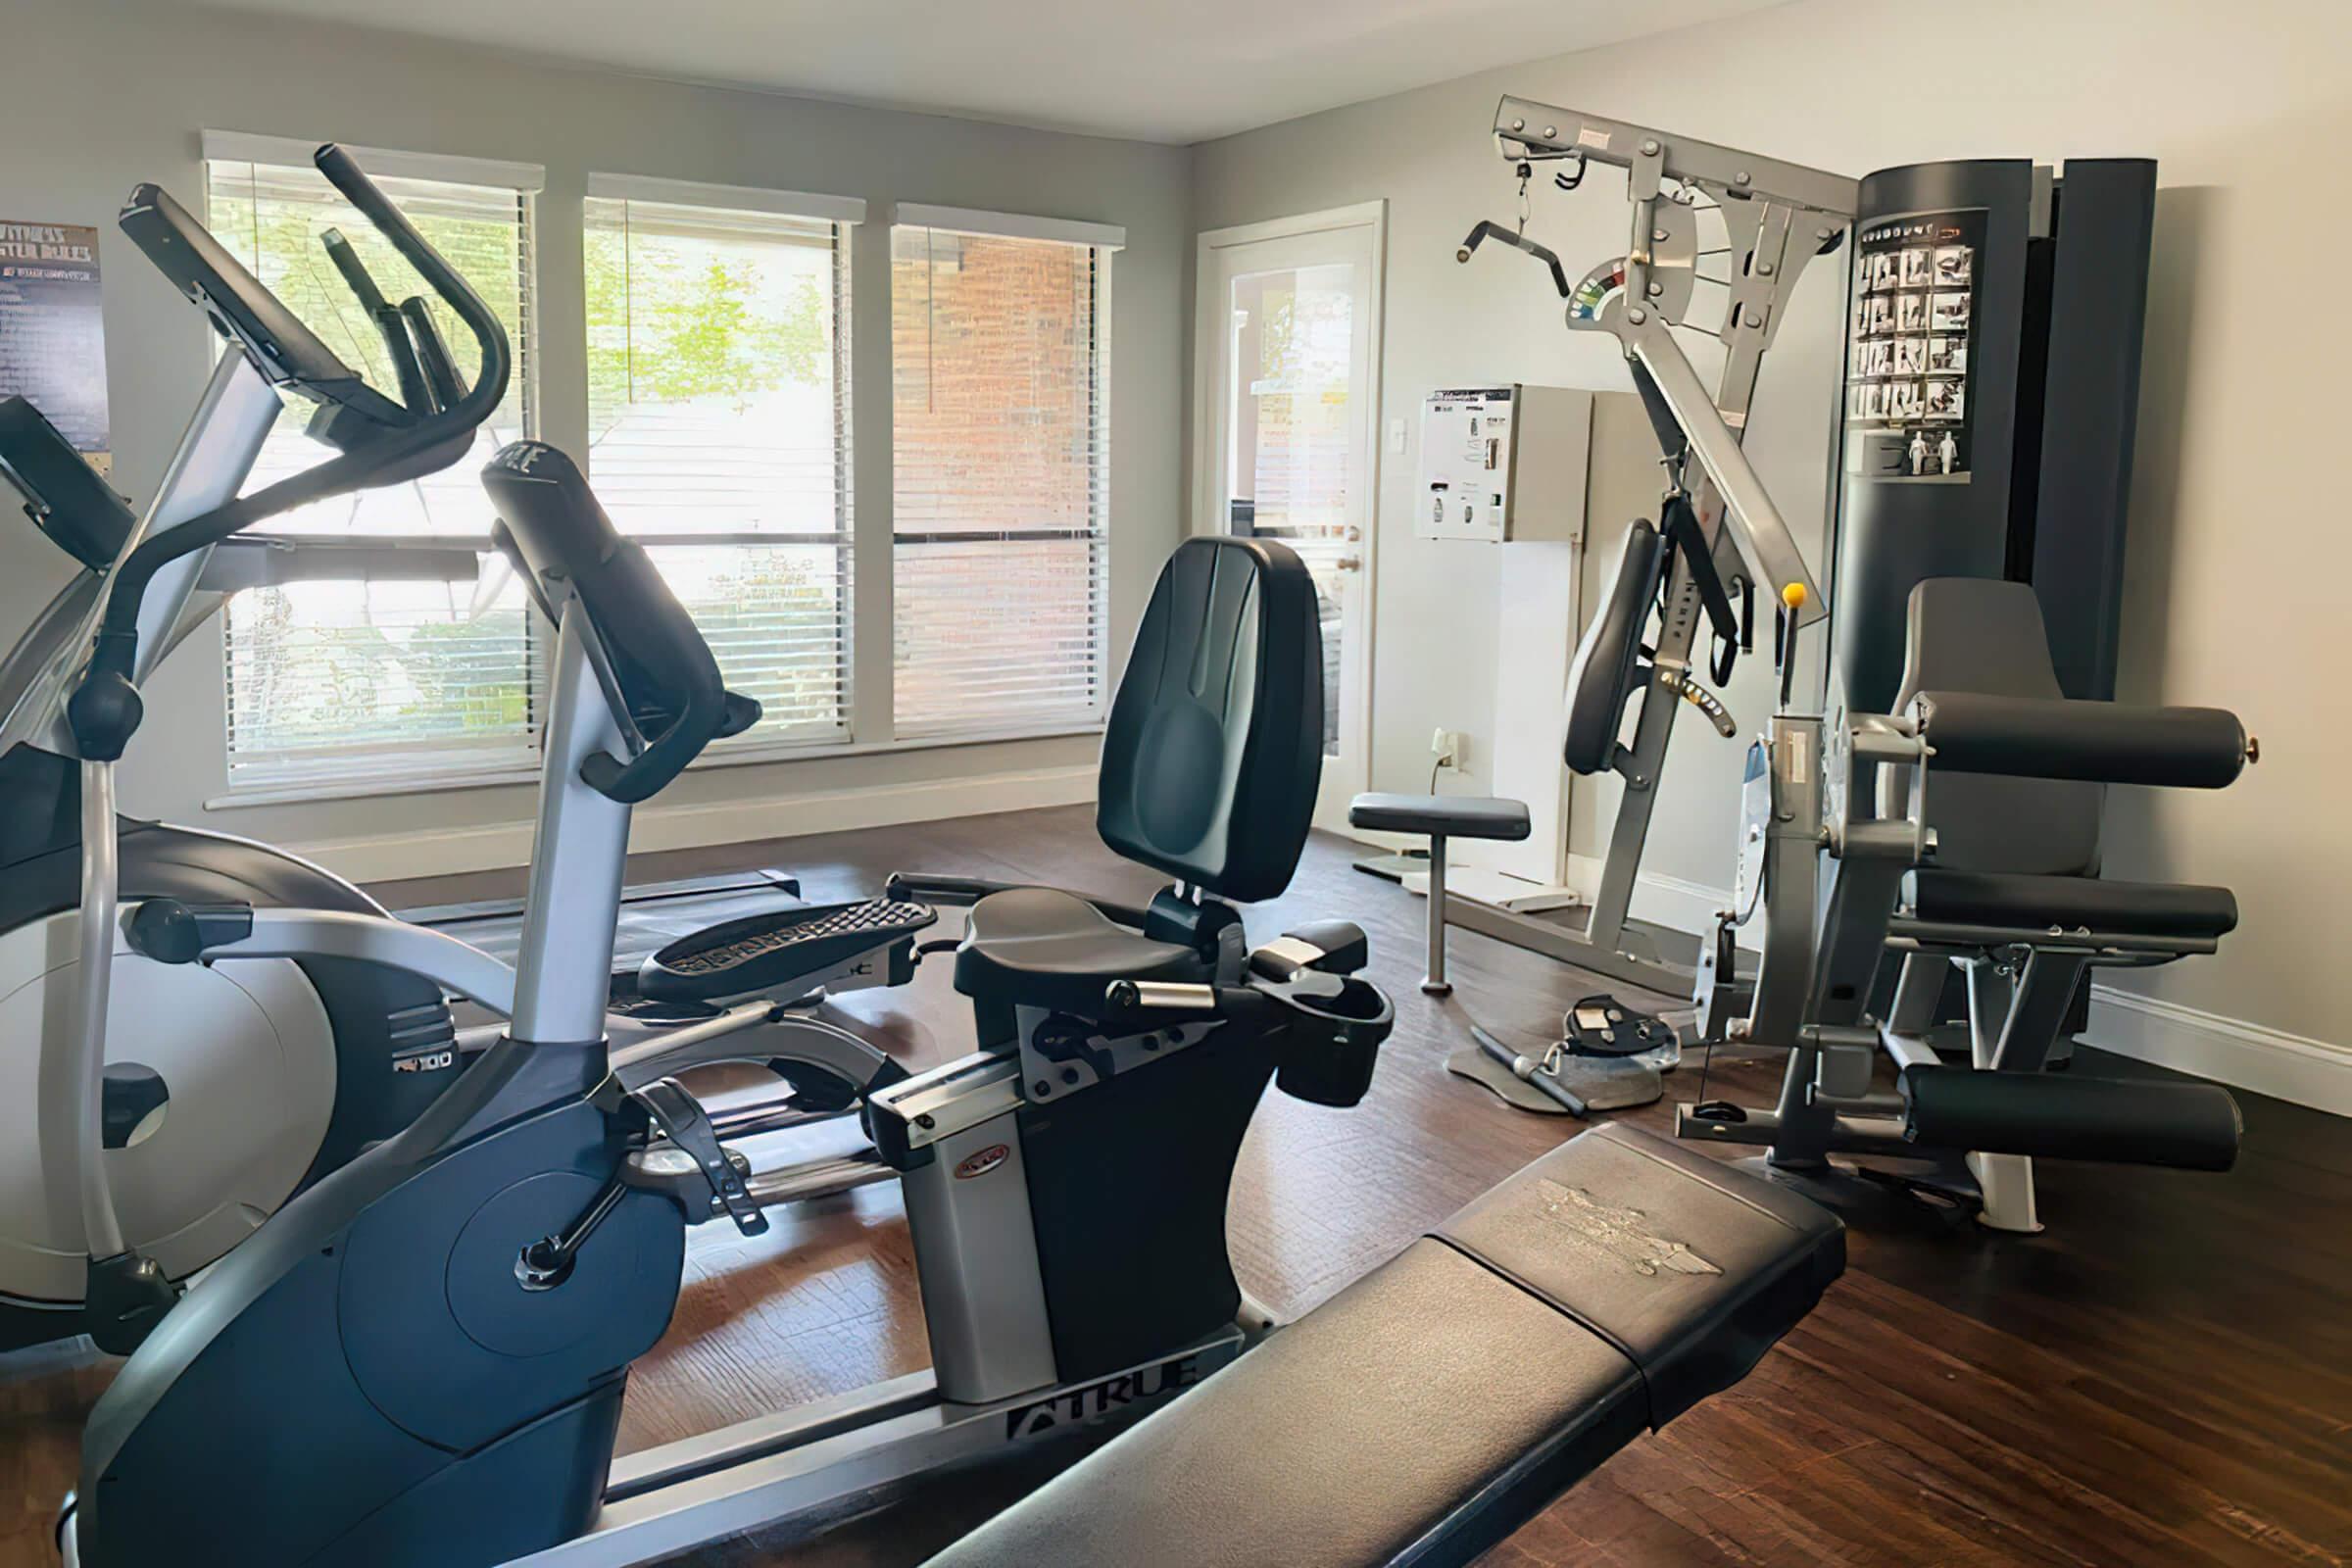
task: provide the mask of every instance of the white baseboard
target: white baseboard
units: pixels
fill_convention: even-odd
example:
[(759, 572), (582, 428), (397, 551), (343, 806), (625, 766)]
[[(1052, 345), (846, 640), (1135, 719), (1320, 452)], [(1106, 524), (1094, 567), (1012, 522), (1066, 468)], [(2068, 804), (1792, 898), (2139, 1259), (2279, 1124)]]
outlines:
[[(1091, 764), (706, 804), (640, 808), (632, 817), (631, 853), (661, 852), (1090, 802), (1095, 798), (1097, 769)], [(528, 863), (534, 824), (519, 820), (439, 833), (360, 836), (290, 846), (293, 852), (360, 883), (517, 867)]]
[(1642, 918), (1669, 926), (1674, 929), (1702, 936), (1714, 930), (1718, 914), (1732, 903), (1732, 890), (1711, 887), (1663, 873), (1642, 872), (1636, 877), (1636, 890), (1630, 912)]
[(1577, 891), (1590, 903), (1597, 894), (1605, 864), (1603, 858), (1571, 852), (1566, 858), (1566, 884)]
[(2084, 1044), (2339, 1115), (2352, 1116), (2352, 1049), (2094, 983)]

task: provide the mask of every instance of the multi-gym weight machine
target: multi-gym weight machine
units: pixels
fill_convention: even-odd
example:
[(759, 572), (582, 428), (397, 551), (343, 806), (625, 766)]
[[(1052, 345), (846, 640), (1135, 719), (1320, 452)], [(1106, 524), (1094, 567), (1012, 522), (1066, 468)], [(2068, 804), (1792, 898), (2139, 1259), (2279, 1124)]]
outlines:
[[(1782, 703), (1748, 759), (1737, 891), (1707, 951), (1698, 989), (1703, 1036), (1790, 1048), (1779, 1102), (1767, 1111), (1714, 1102), (1680, 1108), (1682, 1137), (1764, 1147), (1780, 1172), (1825, 1172), (1832, 1152), (1878, 1158), (1881, 1180), (1971, 1208), (1993, 1229), (2037, 1231), (2034, 1156), (2227, 1170), (2241, 1132), (2232, 1097), (2216, 1085), (2067, 1072), (2094, 967), (2145, 967), (2215, 951), (2238, 915), (2228, 888), (2117, 882), (2099, 875), (2105, 785), (2219, 788), (2259, 755), (2233, 712), (2114, 703), (2124, 549), (2156, 172), (2146, 160), (2072, 160), (2060, 173), (2014, 159), (1885, 170), (1862, 182), (1833, 491), (1837, 569), (1827, 716), (1794, 710), (1785, 668)], [(1756, 980), (1734, 974), (1735, 931), (1753, 921), (1763, 937)], [(1872, 1082), (1882, 1053), (1896, 1068), (1891, 1092)]]
[[(1634, 244), (1572, 288), (1555, 257), (1518, 230), (1481, 223), (1462, 253), (1496, 237), (1538, 256), (1570, 303), (1568, 323), (1620, 337), (1671, 471), (1659, 530), (1636, 523), (1611, 592), (1581, 641), (1569, 690), (1566, 758), (1579, 772), (1613, 765), (1629, 785), (1592, 930), (1621, 916), (1648, 816), (1672, 694), (1688, 694), (1696, 617), (1677, 604), (1703, 604), (1718, 635), (1717, 683), (1750, 617), (1728, 612), (1760, 580), (1774, 596), (1780, 710), (1750, 760), (1739, 889), (1696, 965), (1702, 1033), (1792, 1050), (1780, 1108), (1765, 1114), (1718, 1102), (1683, 1109), (1684, 1136), (1770, 1146), (1781, 1169), (1819, 1169), (1833, 1151), (1929, 1159), (1937, 1169), (1897, 1175), (1976, 1204), (1996, 1228), (2036, 1229), (2030, 1154), (2226, 1169), (2237, 1147), (2235, 1106), (2215, 1087), (2047, 1075), (2077, 1026), (2087, 969), (2210, 953), (2236, 919), (2229, 891), (2099, 881), (2100, 786), (2112, 782), (2220, 787), (2257, 754), (2234, 715), (2212, 710), (2135, 710), (2112, 704), (2123, 541), (2155, 175), (2145, 160), (2074, 161), (2060, 178), (2022, 161), (1958, 162), (1886, 171), (1841, 190), (1857, 238), (1836, 467), (1834, 661), (1828, 724), (1794, 711), (1795, 633), (1829, 606), (1796, 570), (1766, 578), (1722, 550), (1698, 551), (1709, 496), (1683, 493), (1693, 461), (1746, 520), (1771, 504), (1725, 486), (1753, 385), (1753, 345), (1770, 340), (1777, 298), (1759, 282), (1791, 274), (1776, 204), (1819, 193), (1825, 175), (1566, 110), (1505, 99), (1494, 131), (1525, 185), (1538, 160), (1568, 159), (1571, 190), (1595, 157), (1629, 167)], [(1676, 224), (1657, 220), (1661, 191), (1676, 212), (1712, 200), (1732, 240), (1726, 392), (1707, 407), (1660, 319), (1679, 319), (1690, 294), (1654, 273), (1659, 251), (1692, 249)], [(1548, 921), (1464, 902), (1462, 922), (1628, 978)], [(1734, 933), (1761, 910), (1766, 933), (1762, 979), (1745, 973)], [(1943, 1068), (1936, 1036), (1947, 1019), (1962, 1027), (1973, 1070)], [(1873, 1092), (1871, 1066), (1883, 1048), (1899, 1068), (1895, 1095)], [(1617, 742), (1623, 704), (1645, 692), (1635, 747)], [(1826, 251), (1843, 235), (1825, 220), (1814, 235)], [(1433, 800), (1431, 830), (1458, 804)], [(1654, 602), (1662, 624), (1642, 645)]]
[[(1700, 960), (1699, 939), (1629, 913), (1677, 713), (1688, 701), (1721, 727), (1730, 723), (1711, 689), (1727, 682), (1746, 635), (1741, 600), (1798, 585), (1797, 623), (1809, 626), (1828, 612), (1802, 553), (1740, 446), (1763, 355), (1778, 333), (1788, 294), (1812, 259), (1838, 246), (1859, 199), (1852, 179), (1589, 115), (1504, 97), (1494, 131), (1525, 193), (1538, 164), (1565, 163), (1554, 183), (1574, 191), (1595, 164), (1627, 170), (1632, 210), (1628, 249), (1572, 282), (1556, 254), (1526, 235), (1526, 224), (1479, 223), (1457, 253), (1463, 262), (1490, 240), (1524, 250), (1546, 266), (1572, 331), (1605, 331), (1620, 342), (1666, 457), (1659, 527), (1638, 522), (1570, 670), (1564, 760), (1577, 774), (1617, 773), (1626, 783), (1596, 891), (1576, 923), (1445, 894), (1442, 847), (1451, 837), (1525, 836), (1526, 811), (1496, 812), (1512, 803), (1439, 796), (1367, 796), (1352, 814), (1357, 826), (1426, 836), (1432, 841), (1430, 989), (1444, 990), (1443, 926), (1453, 922), (1621, 981), (1677, 994), (1689, 990)], [(1722, 340), (1724, 363), (1711, 393), (1674, 334), (1688, 324)], [(1699, 273), (1701, 212), (1713, 212), (1725, 231), (1721, 251), (1740, 261), (1720, 279)], [(1725, 294), (1718, 327), (1693, 319), (1695, 286), (1704, 282)], [(1642, 699), (1631, 746), (1620, 742), (1620, 717), (1637, 691)], [(1694, 662), (1701, 628), (1714, 633), (1715, 653), (1703, 672)], [(1645, 642), (1644, 629), (1654, 608), (1659, 626)]]
[[(2111, 697), (2120, 612), (2120, 574), (2154, 188), (2154, 165), (2142, 160), (2072, 160), (2061, 177), (2020, 159), (1916, 165), (1854, 179), (1564, 108), (1505, 97), (1493, 126), (1499, 150), (1519, 173), (1523, 216), (1517, 224), (1479, 223), (1458, 253), (1463, 261), (1488, 240), (1514, 245), (1541, 260), (1567, 305), (1568, 328), (1617, 335), (1654, 411), (1664, 394), (1690, 433), (1690, 456), (1670, 482), (1657, 529), (1637, 531), (1581, 641), (1568, 696), (1567, 765), (1579, 774), (1618, 773), (1626, 787), (1594, 892), (1578, 924), (1458, 897), (1446, 903), (1447, 920), (1630, 983), (1684, 992), (1702, 957), (1699, 940), (1629, 913), (1680, 696), (1732, 735), (1716, 698), (1748, 632), (1747, 599), (1761, 579), (1720, 538), (1709, 492), (1714, 470), (1743, 438), (1762, 353), (1776, 340), (1790, 291), (1808, 262), (1860, 228), (1844, 403), (1834, 430), (1833, 591), (1825, 602), (1808, 577), (1801, 625), (1833, 613), (1834, 669), (1866, 709), (1886, 707), (1900, 669), (1905, 595), (1927, 575), (1993, 576), (2034, 582), (2053, 621), (2054, 651), (2068, 696)], [(1553, 183), (1575, 191), (1594, 163), (1626, 169), (1634, 213), (1628, 249), (1572, 283), (1558, 257), (1527, 234), (1525, 196), (1537, 165), (1567, 163)], [(1942, 289), (1868, 290), (1874, 259), (1937, 248), (1912, 229), (1947, 211), (1943, 250), (1969, 249), (1974, 266)], [(1710, 418), (1696, 416), (1706, 401), (1671, 328), (1716, 337), (1725, 354)], [(1891, 314), (1915, 297), (1925, 320), (1905, 331), (1873, 329), (1866, 316), (1882, 291)], [(1906, 382), (1920, 388), (1920, 415), (1900, 419), (1863, 402)], [(1620, 745), (1618, 719), (1635, 694), (1642, 698), (1632, 745)], [(1692, 660), (1703, 618), (1717, 645), (1703, 672)], [(1891, 358), (1911, 345), (1935, 361), (1897, 374)], [(1686, 490), (1695, 531), (1683, 534), (1675, 491)], [(1711, 541), (1711, 570), (1677, 540)], [(1699, 270), (1701, 257), (1731, 257), (1722, 278)], [(1947, 296), (1959, 321), (1935, 319), (1937, 296)], [(1903, 473), (1920, 436), (1925, 474)], [(1859, 358), (1882, 348), (1890, 362), (1882, 369)], [(1654, 600), (1659, 623), (1648, 638), (1643, 617)], [(1436, 823), (1476, 836), (1485, 823)], [(1700, 238), (1700, 216), (1723, 231)]]
[[(1689, 993), (1703, 964), (1699, 938), (1630, 913), (1676, 716), (1687, 701), (1726, 737), (1737, 725), (1717, 695), (1750, 639), (1755, 589), (1788, 597), (1794, 631), (1828, 613), (1803, 554), (1740, 447), (1763, 355), (1778, 333), (1788, 294), (1809, 262), (1840, 245), (1858, 201), (1856, 183), (1836, 174), (1508, 96), (1495, 113), (1494, 137), (1519, 176), (1522, 216), (1516, 226), (1481, 221), (1456, 254), (1465, 263), (1490, 240), (1522, 249), (1546, 267), (1572, 331), (1605, 331), (1620, 343), (1659, 445), (1664, 482), (1657, 524), (1637, 519), (1568, 672), (1563, 760), (1578, 775), (1617, 774), (1625, 783), (1595, 893), (1572, 919), (1446, 894), (1446, 848), (1449, 838), (1525, 838), (1529, 813), (1520, 802), (1462, 796), (1367, 794), (1353, 804), (1349, 819), (1360, 828), (1425, 836), (1430, 844), (1428, 992), (1445, 993), (1445, 927), (1452, 922), (1653, 992)], [(1560, 1042), (1542, 1057), (1518, 1056), (1485, 1030), (1447, 1065), (1529, 1109), (1554, 1102), (1573, 1113), (1651, 1102), (1677, 1053), (1637, 1038), (1601, 1048), (1605, 1055), (1641, 1045), (1634, 1057), (1571, 1075), (1566, 1064), (1608, 1026), (1579, 1027), (1582, 1014), (1632, 1013), (1608, 997), (1570, 1010)], [(1596, 164), (1627, 170), (1632, 212), (1628, 249), (1572, 282), (1555, 253), (1527, 235), (1527, 193), (1538, 164), (1564, 163), (1553, 183), (1573, 192)], [(1686, 325), (1720, 339), (1724, 363), (1711, 393), (1674, 334)], [(1705, 283), (1725, 294), (1718, 327), (1694, 321), (1694, 287)], [(1638, 692), (1642, 700), (1631, 745), (1620, 739), (1625, 708)], [(1701, 245), (1700, 214), (1716, 214), (1721, 242)], [(1721, 278), (1699, 272), (1702, 255), (1734, 259)], [(1700, 630), (1712, 633), (1713, 656), (1697, 664)]]

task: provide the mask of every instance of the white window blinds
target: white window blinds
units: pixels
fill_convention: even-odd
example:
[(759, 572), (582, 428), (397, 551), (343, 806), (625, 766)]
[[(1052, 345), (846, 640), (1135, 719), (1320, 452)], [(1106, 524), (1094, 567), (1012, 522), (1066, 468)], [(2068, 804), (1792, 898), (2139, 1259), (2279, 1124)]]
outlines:
[[(475, 583), (317, 582), (244, 592), (229, 603), (225, 618), (229, 780), (242, 787), (466, 775), (527, 765), (535, 755), (534, 632), (516, 585), (477, 607)], [(531, 432), (532, 197), (538, 180), (527, 167), (355, 153), (362, 166), (492, 307), (506, 326), (515, 361), (506, 402), (477, 435), (474, 452), (443, 471), (412, 483), (318, 503), (264, 524), (271, 532), (487, 540), (492, 512), (476, 475), (498, 446)], [(377, 231), (310, 166), (301, 146), (207, 133), (207, 223), (224, 245), (375, 387), (397, 396), (398, 384), (374, 324), (358, 306), (321, 245), (330, 229), (348, 238), (389, 300), (424, 295), (464, 376), (477, 373), (478, 346)], [(330, 453), (302, 436), (308, 404), (282, 417), (265, 445), (248, 491), (322, 462)]]
[(863, 210), (858, 202), (592, 174), (584, 231), (592, 480), (617, 527), (642, 543), (712, 647), (727, 684), (763, 704), (761, 724), (723, 745), (735, 749), (842, 739), (849, 731), (852, 507), (849, 326), (849, 226)]
[(899, 736), (1039, 733), (1099, 723), (1105, 703), (1109, 256), (1121, 241), (1116, 229), (902, 206), (892, 232), (895, 720)]

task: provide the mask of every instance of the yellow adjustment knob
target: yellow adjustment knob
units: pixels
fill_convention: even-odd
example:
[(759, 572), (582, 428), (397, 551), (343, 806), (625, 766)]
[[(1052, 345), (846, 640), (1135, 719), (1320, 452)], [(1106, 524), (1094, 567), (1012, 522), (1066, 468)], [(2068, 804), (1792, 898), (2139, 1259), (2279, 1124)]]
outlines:
[(1790, 612), (1800, 612), (1808, 598), (1806, 587), (1802, 582), (1792, 581), (1784, 586), (1781, 592), (1781, 599)]

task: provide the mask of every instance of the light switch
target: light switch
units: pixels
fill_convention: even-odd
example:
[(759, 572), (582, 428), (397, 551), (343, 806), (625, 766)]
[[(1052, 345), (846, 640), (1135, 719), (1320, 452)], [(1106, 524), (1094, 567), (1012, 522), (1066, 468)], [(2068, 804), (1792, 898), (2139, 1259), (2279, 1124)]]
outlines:
[(1406, 437), (1407, 429), (1405, 420), (1401, 418), (1393, 418), (1389, 421), (1387, 436), (1387, 450), (1392, 455), (1402, 455), (1406, 449)]

